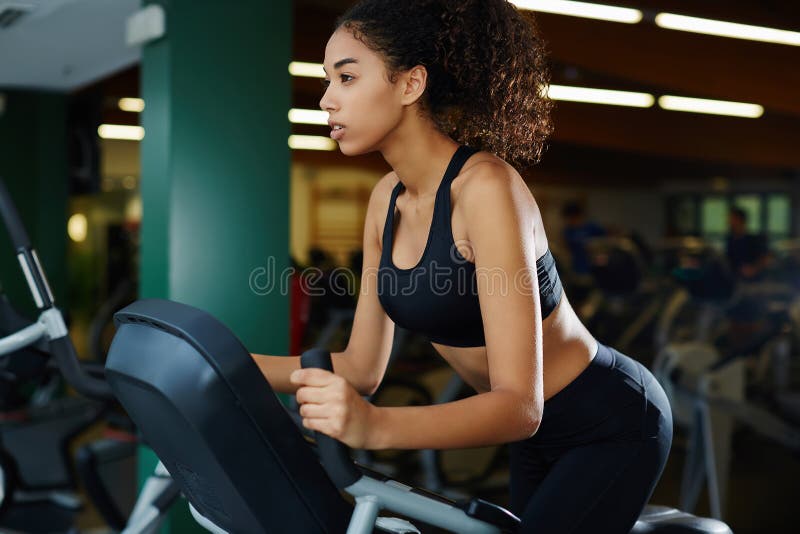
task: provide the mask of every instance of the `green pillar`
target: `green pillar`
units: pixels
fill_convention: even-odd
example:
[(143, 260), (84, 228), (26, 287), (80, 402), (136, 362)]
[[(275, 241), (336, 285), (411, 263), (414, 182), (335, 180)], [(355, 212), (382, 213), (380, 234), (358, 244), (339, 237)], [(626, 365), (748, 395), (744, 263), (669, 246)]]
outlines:
[[(5, 109), (0, 115), (0, 176), (4, 181), (25, 225), (49, 280), (57, 306), (66, 310), (66, 222), (68, 183), (68, 168), (66, 146), (66, 122), (67, 98), (64, 94), (0, 89), (5, 96)], [(14, 306), (32, 320), (36, 318), (36, 308), (5, 229), (0, 230), (0, 284)]]
[[(141, 148), (143, 209), (140, 289), (142, 298), (168, 298), (205, 309), (231, 328), (251, 352), (285, 354), (288, 349), (288, 295), (278, 287), (266, 294), (250, 287), (254, 273), (260, 287), (265, 283), (264, 270), (269, 269), (273, 278), (289, 266), (289, 177), (290, 155), (287, 143), (291, 85), (287, 69), (291, 50), (291, 2), (287, 0), (245, 0), (223, 3), (206, 0), (158, 0), (166, 12), (166, 35), (142, 48), (142, 94), (146, 106), (141, 119), (145, 132)], [(184, 517), (169, 520), (168, 532), (201, 531)], [(140, 454), (140, 478), (152, 472), (152, 456)]]

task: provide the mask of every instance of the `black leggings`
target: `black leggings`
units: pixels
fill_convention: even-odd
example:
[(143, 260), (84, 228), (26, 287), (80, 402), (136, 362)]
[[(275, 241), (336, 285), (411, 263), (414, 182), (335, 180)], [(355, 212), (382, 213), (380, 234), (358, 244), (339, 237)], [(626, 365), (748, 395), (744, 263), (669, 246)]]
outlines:
[(658, 382), (644, 366), (611, 348), (600, 345), (597, 354), (588, 368), (562, 390), (545, 402), (542, 421), (536, 434), (529, 439), (510, 444), (511, 483), (510, 492), (512, 511), (523, 519), (521, 533), (628, 533), (650, 497), (666, 463), (672, 439), (672, 416), (668, 400)]

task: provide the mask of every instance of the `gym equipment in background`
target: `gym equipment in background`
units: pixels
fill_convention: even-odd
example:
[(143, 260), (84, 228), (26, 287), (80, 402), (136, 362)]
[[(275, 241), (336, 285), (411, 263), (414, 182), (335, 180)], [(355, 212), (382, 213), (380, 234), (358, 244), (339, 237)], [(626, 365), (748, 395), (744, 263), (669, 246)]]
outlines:
[[(105, 410), (105, 402), (114, 397), (104, 379), (93, 376), (92, 369), (79, 363), (60, 310), (55, 307), (53, 296), (41, 264), (3, 182), (0, 180), (0, 212), (28, 286), (40, 315), (36, 322), (29, 321), (16, 312), (6, 298), (2, 297), (2, 324), (0, 330), (5, 336), (0, 341), (0, 364), (3, 368), (2, 377), (6, 419), (0, 426), (0, 463), (4, 489), (0, 506), (5, 527), (23, 524), (27, 532), (68, 530), (81, 503), (74, 493), (76, 484), (68, 449), (72, 439), (99, 419)], [(55, 392), (59, 389), (61, 376), (85, 398), (57, 398)], [(29, 403), (19, 391), (26, 387), (35, 389)], [(93, 371), (102, 373), (102, 367)]]
[(670, 294), (669, 287), (665, 287), (659, 278), (651, 274), (652, 261), (650, 252), (640, 240), (622, 236), (592, 238), (587, 245), (594, 287), (577, 309), (580, 318), (598, 339), (622, 352), (631, 354), (647, 365), (649, 360), (642, 360), (650, 351), (647, 341), (660, 311)]
[[(69, 336), (61, 311), (57, 309), (44, 271), (4, 183), (0, 179), (0, 214), (10, 237), (26, 281), (40, 314), (37, 322), (31, 322), (16, 311), (6, 297), (0, 294), (0, 341), (0, 443), (0, 529), (31, 533), (70, 532), (82, 503), (75, 492), (78, 475), (99, 512), (112, 528), (121, 529), (126, 525), (127, 506), (134, 496), (133, 469), (125, 469), (123, 464), (134, 462), (137, 443), (131, 440), (132, 433), (103, 439), (86, 445), (79, 449), (74, 466), (69, 451), (74, 437), (102, 418), (113, 418), (116, 400), (103, 376), (102, 366), (80, 362)], [(156, 473), (141, 494), (128, 523), (132, 534), (151, 534), (138, 525), (162, 519), (166, 509), (178, 495), (170, 478)], [(63, 381), (84, 397), (57, 397)], [(24, 395), (19, 390), (33, 388), (33, 395)]]
[[(741, 283), (735, 286), (725, 276), (724, 259), (718, 251), (699, 245), (683, 250), (683, 259), (673, 273), (686, 289), (675, 293), (659, 318), (656, 339), (659, 350), (652, 371), (663, 386), (672, 406), (674, 422), (690, 432), (681, 488), (680, 507), (691, 512), (695, 509), (704, 486), (708, 491), (711, 516), (723, 520), (726, 513), (728, 479), (731, 466), (734, 429), (746, 428), (797, 453), (800, 449), (800, 397), (792, 376), (797, 376), (797, 350), (800, 343), (800, 299), (792, 300), (793, 290), (784, 280)], [(731, 344), (730, 339), (737, 330), (735, 315), (743, 306), (759, 309), (756, 316), (764, 327), (752, 335), (743, 345)], [(730, 310), (735, 310), (733, 323)]]

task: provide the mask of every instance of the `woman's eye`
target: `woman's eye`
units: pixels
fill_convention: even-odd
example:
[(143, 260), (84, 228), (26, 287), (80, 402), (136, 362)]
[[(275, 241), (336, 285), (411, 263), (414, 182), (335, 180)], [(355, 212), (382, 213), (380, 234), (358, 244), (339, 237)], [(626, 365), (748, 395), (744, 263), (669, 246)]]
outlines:
[[(341, 74), (340, 77), (341, 83), (345, 83), (350, 81), (354, 79), (354, 77), (350, 75), (345, 74)], [(324, 80), (320, 80), (321, 86), (322, 84), (323, 89), (327, 89), (330, 85), (331, 81), (328, 79), (322, 79)]]

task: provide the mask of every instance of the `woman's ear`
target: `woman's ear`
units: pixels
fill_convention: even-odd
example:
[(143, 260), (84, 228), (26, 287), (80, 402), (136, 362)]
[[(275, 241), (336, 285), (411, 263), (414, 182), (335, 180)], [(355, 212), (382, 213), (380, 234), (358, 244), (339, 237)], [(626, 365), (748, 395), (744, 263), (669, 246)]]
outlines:
[(411, 105), (418, 101), (424, 93), (427, 83), (427, 70), (423, 65), (418, 65), (401, 74), (400, 84), (402, 89), (401, 102), (404, 105)]

